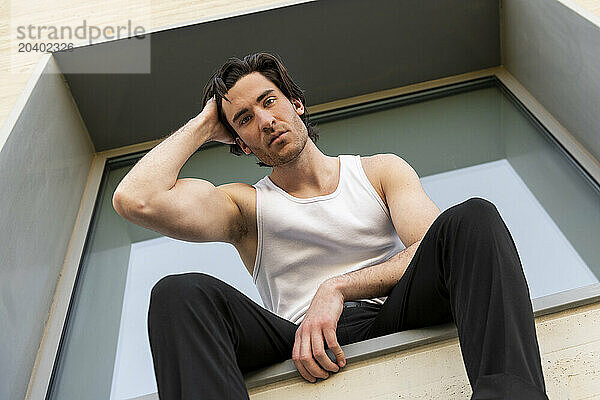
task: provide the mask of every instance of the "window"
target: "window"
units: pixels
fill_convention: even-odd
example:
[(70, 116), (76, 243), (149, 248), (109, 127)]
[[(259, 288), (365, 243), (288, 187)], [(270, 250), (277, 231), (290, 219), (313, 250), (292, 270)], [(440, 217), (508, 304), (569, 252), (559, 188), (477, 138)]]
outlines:
[[(492, 77), (350, 107), (312, 116), (321, 129), (320, 150), (329, 155), (392, 152), (401, 156), (415, 168), (427, 193), (442, 210), (473, 196), (483, 197), (496, 204), (515, 240), (533, 298), (597, 283), (600, 275), (600, 255), (596, 250), (600, 227), (599, 187), (568, 154), (496, 79)], [(51, 398), (129, 399), (156, 391), (146, 328), (146, 314), (151, 286), (164, 275), (189, 271), (204, 271), (225, 280), (261, 304), (259, 296), (232, 245), (218, 243), (188, 243), (167, 238), (129, 223), (115, 213), (110, 202), (114, 189), (140, 155), (129, 155), (108, 163), (87, 242), (52, 381)], [(238, 181), (255, 183), (270, 170), (256, 166), (253, 159), (235, 157), (223, 146), (205, 148), (193, 155), (183, 168), (180, 177), (199, 177), (217, 184)]]

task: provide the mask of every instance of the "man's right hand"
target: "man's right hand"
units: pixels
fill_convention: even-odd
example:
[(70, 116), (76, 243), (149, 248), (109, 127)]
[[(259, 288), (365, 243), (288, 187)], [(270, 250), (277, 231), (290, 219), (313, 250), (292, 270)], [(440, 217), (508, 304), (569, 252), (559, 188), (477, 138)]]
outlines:
[(207, 125), (210, 135), (209, 140), (215, 141), (227, 144), (236, 144), (231, 134), (219, 120), (218, 117), (215, 96), (209, 99), (201, 112), (196, 118), (203, 120)]

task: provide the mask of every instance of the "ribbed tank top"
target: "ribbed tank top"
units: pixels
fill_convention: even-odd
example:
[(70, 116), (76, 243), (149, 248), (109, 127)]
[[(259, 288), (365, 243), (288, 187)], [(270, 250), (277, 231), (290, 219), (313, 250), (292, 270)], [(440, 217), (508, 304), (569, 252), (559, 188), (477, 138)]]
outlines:
[[(366, 176), (358, 155), (339, 155), (340, 173), (338, 186), (332, 194), (308, 198), (296, 198), (277, 186), (266, 176), (253, 185), (256, 189), (256, 206), (258, 238), (257, 252), (253, 273), (253, 280), (266, 308), (285, 319), (297, 324), (301, 322), (320, 284), (329, 278), (383, 262), (405, 248), (394, 227), (388, 209)], [(361, 300), (382, 305), (386, 297)]]

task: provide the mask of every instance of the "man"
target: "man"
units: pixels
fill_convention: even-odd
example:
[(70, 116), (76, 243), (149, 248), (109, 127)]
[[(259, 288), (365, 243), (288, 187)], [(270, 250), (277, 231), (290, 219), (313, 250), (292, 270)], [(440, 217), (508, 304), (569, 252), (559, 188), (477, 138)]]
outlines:
[[(242, 373), (292, 357), (301, 376), (313, 383), (346, 365), (341, 345), (396, 332), (455, 320), (463, 357), (475, 399), (547, 399), (528, 288), (513, 240), (493, 203), (475, 197), (443, 212), (425, 195), (416, 172), (398, 156), (391, 154), (329, 157), (313, 144), (318, 136), (305, 111), (304, 96), (277, 57), (262, 52), (239, 59), (231, 58), (216, 72), (204, 89), (203, 111), (143, 157), (117, 187), (113, 200), (116, 211), (128, 220), (177, 239), (199, 242), (221, 241), (233, 244), (256, 284), (267, 309), (262, 308), (234, 288), (206, 274), (184, 274), (165, 277), (152, 289), (148, 327), (160, 399), (248, 399)], [(183, 164), (204, 143), (210, 140), (230, 144), (232, 153), (257, 156), (261, 164), (272, 167), (272, 173), (253, 185), (235, 183), (216, 186), (202, 179), (176, 179)], [(334, 359), (327, 357), (326, 349), (333, 351)]]

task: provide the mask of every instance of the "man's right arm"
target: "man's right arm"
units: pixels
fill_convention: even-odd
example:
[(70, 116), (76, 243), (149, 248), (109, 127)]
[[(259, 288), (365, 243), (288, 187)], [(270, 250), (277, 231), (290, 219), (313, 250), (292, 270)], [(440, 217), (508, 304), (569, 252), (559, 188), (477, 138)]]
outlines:
[(191, 178), (177, 179), (179, 173), (184, 164), (203, 143), (212, 140), (228, 143), (233, 143), (231, 136), (216, 118), (216, 105), (212, 100), (205, 107), (201, 113), (146, 154), (121, 181), (113, 196), (113, 206), (119, 215), (136, 224), (156, 231), (173, 238), (196, 242), (219, 241), (234, 243), (239, 240), (245, 230), (243, 216), (238, 206), (226, 191), (216, 187), (206, 180)]

